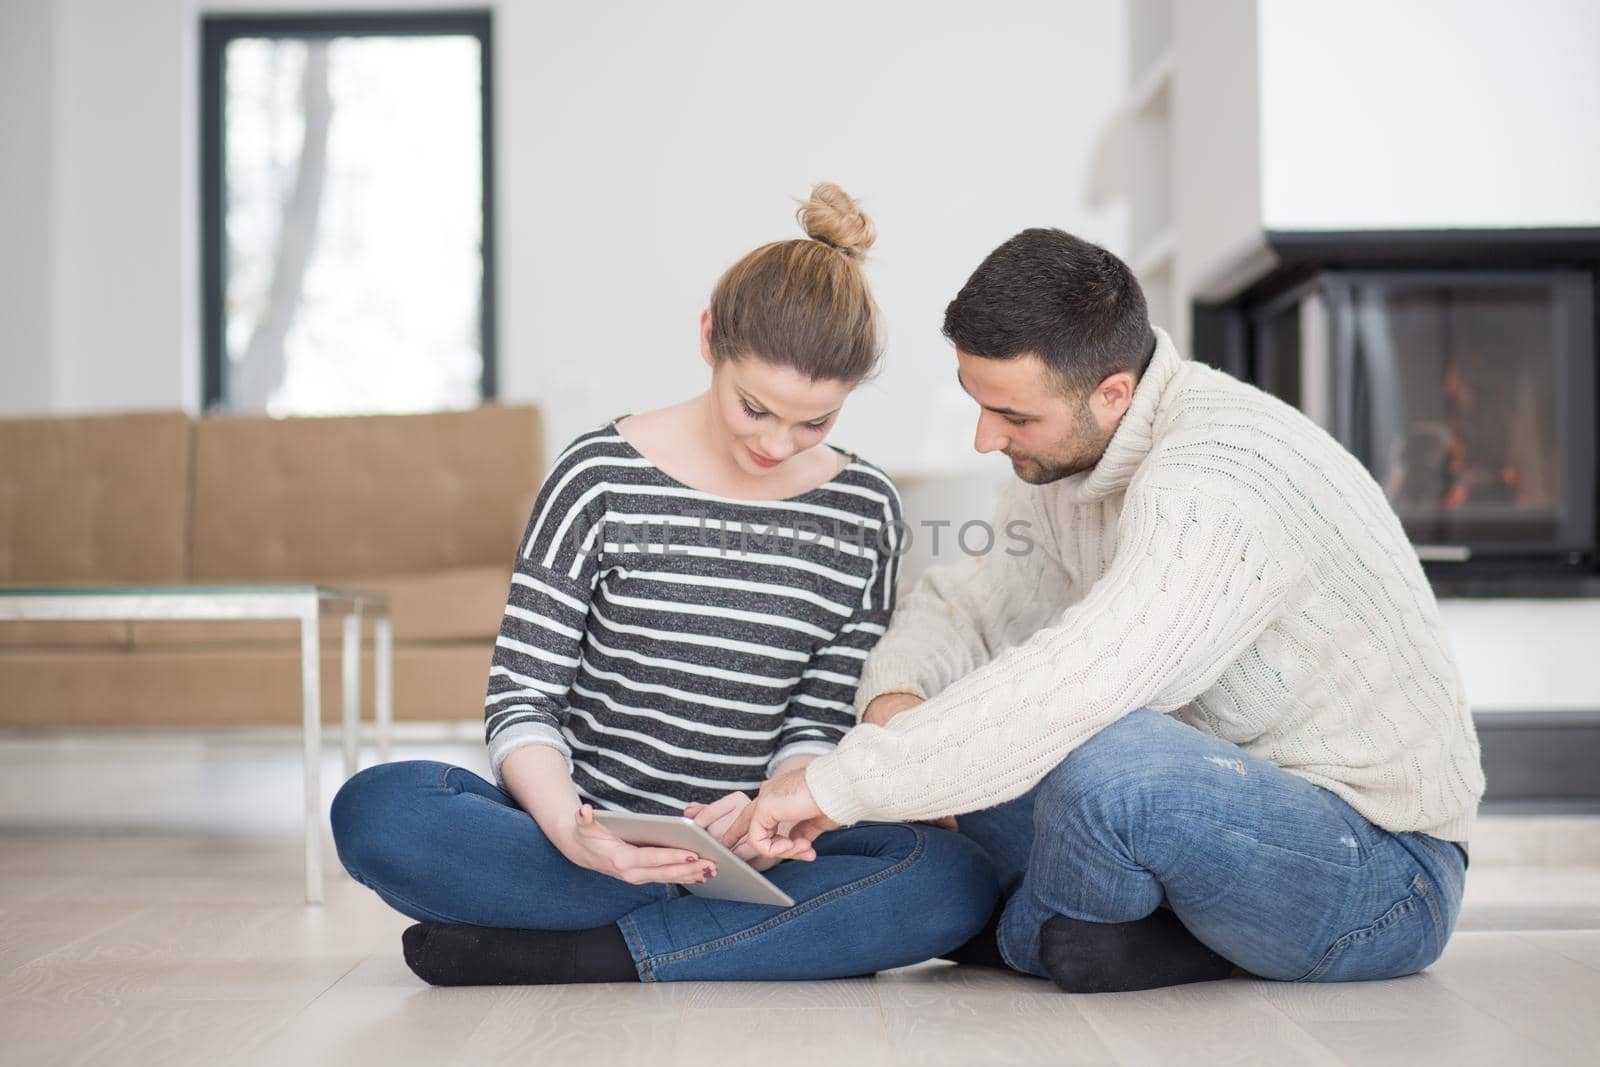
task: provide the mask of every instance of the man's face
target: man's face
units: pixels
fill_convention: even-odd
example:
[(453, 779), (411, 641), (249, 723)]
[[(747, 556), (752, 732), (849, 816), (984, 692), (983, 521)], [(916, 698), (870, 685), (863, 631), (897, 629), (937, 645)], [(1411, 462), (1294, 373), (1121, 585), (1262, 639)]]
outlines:
[(1060, 381), (1036, 356), (1029, 354), (1010, 359), (993, 359), (970, 355), (957, 348), (958, 378), (966, 392), (980, 405), (974, 444), (979, 453), (1002, 452), (1010, 459), (1017, 477), (1040, 486), (1090, 469), (1100, 460), (1131, 398), (1136, 380), (1128, 373), (1113, 374), (1087, 395), (1067, 396)]

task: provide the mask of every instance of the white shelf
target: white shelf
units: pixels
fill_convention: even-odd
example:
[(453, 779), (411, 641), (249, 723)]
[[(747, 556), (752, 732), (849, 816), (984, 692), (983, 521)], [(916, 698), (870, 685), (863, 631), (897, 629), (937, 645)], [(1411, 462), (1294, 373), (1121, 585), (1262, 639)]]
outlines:
[(1128, 263), (1135, 275), (1142, 278), (1148, 275), (1170, 267), (1178, 246), (1178, 232), (1175, 225), (1170, 225), (1152, 237), (1143, 247), (1135, 250)]
[(1128, 0), (1128, 56), (1130, 68), (1136, 70), (1145, 68), (1154, 58), (1171, 45), (1174, 37), (1174, 0)]
[(1133, 83), (1124, 99), (1121, 110), (1123, 120), (1130, 120), (1153, 109), (1158, 102), (1163, 102), (1164, 95), (1170, 86), (1176, 67), (1176, 57), (1174, 49), (1168, 48), (1159, 55), (1144, 72)]

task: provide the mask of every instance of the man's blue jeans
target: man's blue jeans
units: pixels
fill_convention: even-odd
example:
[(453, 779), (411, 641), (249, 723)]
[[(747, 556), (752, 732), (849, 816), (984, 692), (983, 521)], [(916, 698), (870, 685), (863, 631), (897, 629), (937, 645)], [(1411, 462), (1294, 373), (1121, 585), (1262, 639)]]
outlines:
[(1221, 740), (1149, 709), (1140, 709), (1093, 736), (1022, 797), (997, 807), (959, 817), (961, 832), (984, 846), (995, 862), (1006, 901), (998, 932), (1002, 955), (1017, 969), (1041, 976), (1040, 926), (1055, 914), (1101, 923), (1134, 921), (1168, 905), (1193, 934), (1215, 952), (1255, 975), (1278, 980), (1337, 981), (1381, 979), (1417, 972), (1439, 958), (1456, 922), (1464, 886), (1464, 860), (1452, 844), (1419, 833), (1391, 833), (1377, 828), (1335, 795)]
[(349, 780), (334, 799), (331, 821), (340, 858), (351, 875), (405, 915), (427, 922), (566, 931), (617, 923), (627, 941), (642, 980), (813, 979), (859, 975), (927, 960), (960, 944), (981, 929), (999, 901), (994, 871), (982, 848), (957, 834), (922, 825), (866, 823), (824, 834), (815, 843), (815, 861), (781, 863), (767, 874), (798, 903), (792, 908), (703, 899), (676, 885), (634, 885), (575, 865), (558, 851), (508, 794), (467, 770), (438, 762), (414, 761), (373, 766)]

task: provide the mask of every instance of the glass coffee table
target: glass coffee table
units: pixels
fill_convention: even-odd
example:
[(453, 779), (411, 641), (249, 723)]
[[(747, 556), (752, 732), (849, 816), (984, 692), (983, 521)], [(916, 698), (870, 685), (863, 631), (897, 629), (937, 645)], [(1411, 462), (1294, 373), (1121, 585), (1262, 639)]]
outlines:
[(373, 617), (375, 733), (379, 763), (388, 761), (393, 719), (393, 641), (386, 596), (306, 585), (209, 585), (0, 588), (0, 621), (189, 621), (288, 620), (300, 623), (304, 768), (305, 883), (307, 904), (323, 902), (321, 831), (320, 760), (322, 744), (320, 653), (321, 624), (325, 618), (342, 621), (342, 740), (346, 778), (358, 770), (358, 733), (360, 710), (360, 649), (362, 616)]

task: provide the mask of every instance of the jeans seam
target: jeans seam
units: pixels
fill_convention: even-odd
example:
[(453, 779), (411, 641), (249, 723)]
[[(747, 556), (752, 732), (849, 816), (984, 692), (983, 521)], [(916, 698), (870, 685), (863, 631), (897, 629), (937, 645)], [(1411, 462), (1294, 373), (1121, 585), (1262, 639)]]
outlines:
[(1423, 875), (1419, 874), (1416, 879), (1417, 886), (1427, 905), (1436, 935), (1436, 943), (1442, 953), (1446, 938), (1443, 919), (1430, 883)]
[[(1005, 913), (1010, 901), (1003, 899), (1001, 903), (1001, 917), (996, 929), (995, 946), (998, 954), (1006, 965), (1013, 971), (1025, 974), (1033, 973), (1018, 965), (1007, 953), (1004, 946), (1004, 939), (1001, 935), (1001, 930), (1004, 926)], [(1042, 922), (1039, 929), (1042, 930)]]
[(1369, 925), (1344, 934), (1333, 943), (1312, 970), (1294, 981), (1299, 982), (1313, 981), (1328, 970), (1350, 946), (1369, 939), (1413, 912), (1416, 908), (1418, 895), (1428, 901), (1428, 885), (1425, 878), (1419, 872), (1412, 880), (1410, 894)]
[[(1453, 874), (1454, 862), (1446, 857), (1441, 850), (1435, 848), (1429, 835), (1417, 833), (1411, 835), (1415, 841), (1431, 855), (1439, 864), (1442, 870), (1449, 876)], [(1461, 884), (1455, 887), (1458, 894), (1464, 896), (1464, 881), (1465, 871), (1460, 880)], [(1450, 876), (1450, 881), (1455, 882), (1454, 878)], [(1450, 850), (1454, 852), (1453, 845)]]
[(659, 981), (654, 974), (650, 955), (643, 937), (630, 915), (625, 914), (617, 922), (625, 939), (636, 958), (635, 963), (641, 982), (650, 983)]
[[(835, 888), (790, 908), (784, 909), (764, 922), (734, 934), (686, 948), (663, 956), (647, 956), (637, 962), (642, 976), (657, 967), (678, 962), (757, 937), (806, 913), (850, 893), (869, 887), (898, 874), (920, 859), (926, 849), (926, 836), (919, 828), (900, 824), (915, 836), (915, 847), (906, 858), (892, 866), (865, 878)], [(642, 936), (639, 940), (641, 951), (645, 949)]]

